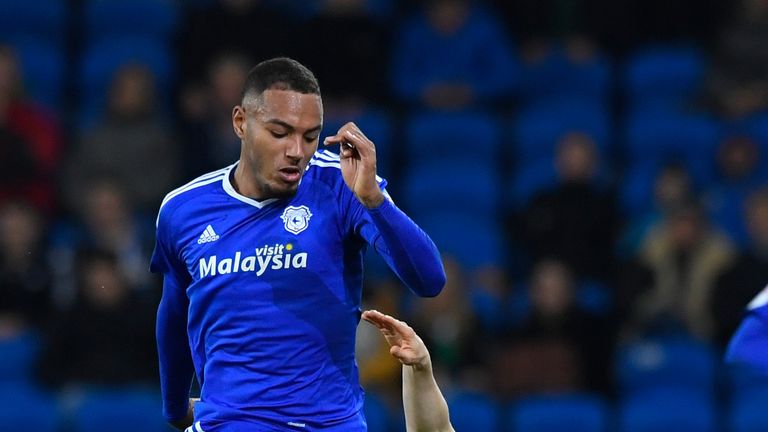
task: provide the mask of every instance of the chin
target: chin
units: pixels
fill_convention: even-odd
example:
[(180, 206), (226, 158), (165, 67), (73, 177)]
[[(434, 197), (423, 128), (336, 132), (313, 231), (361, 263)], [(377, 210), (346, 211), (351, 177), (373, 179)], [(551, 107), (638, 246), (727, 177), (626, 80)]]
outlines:
[(291, 198), (297, 193), (298, 189), (298, 184), (294, 185), (288, 186), (277, 186), (269, 187), (269, 192), (268, 194), (270, 198), (276, 198), (280, 199)]

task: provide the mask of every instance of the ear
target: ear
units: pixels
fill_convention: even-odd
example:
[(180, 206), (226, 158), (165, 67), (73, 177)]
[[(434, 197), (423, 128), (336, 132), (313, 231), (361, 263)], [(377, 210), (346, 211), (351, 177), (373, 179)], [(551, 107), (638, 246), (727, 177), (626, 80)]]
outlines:
[(232, 115), (232, 123), (235, 134), (241, 139), (245, 138), (246, 128), (247, 130), (246, 114), (244, 108), (239, 105), (233, 108)]

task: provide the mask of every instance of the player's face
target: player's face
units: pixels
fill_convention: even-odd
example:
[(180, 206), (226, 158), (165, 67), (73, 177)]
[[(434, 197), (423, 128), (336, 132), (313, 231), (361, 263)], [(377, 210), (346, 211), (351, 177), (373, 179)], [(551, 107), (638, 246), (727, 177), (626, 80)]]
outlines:
[(288, 90), (267, 90), (262, 93), (260, 102), (254, 107), (235, 107), (236, 131), (239, 108), (244, 119), (239, 133), (242, 143), (241, 161), (246, 164), (261, 198), (279, 198), (292, 196), (296, 191), (310, 159), (316, 150), (322, 125), (322, 103), (319, 95), (300, 93)]

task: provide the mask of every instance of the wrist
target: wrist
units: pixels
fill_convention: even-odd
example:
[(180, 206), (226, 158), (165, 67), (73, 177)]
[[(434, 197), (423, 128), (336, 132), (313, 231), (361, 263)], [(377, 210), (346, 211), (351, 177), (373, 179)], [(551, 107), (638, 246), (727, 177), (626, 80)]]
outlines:
[(379, 207), (384, 201), (386, 199), (384, 195), (381, 190), (377, 188), (375, 192), (370, 194), (362, 195), (358, 195), (358, 200), (368, 209), (374, 209)]
[(414, 371), (421, 373), (427, 372), (431, 373), (432, 364), (429, 355), (428, 355), (411, 365)]

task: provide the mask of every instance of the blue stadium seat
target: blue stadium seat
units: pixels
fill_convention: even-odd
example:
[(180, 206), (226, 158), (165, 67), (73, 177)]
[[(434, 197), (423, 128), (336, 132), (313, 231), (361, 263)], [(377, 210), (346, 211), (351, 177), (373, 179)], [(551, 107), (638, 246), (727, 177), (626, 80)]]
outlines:
[(89, 389), (86, 393), (84, 399), (75, 412), (73, 422), (77, 432), (101, 432), (105, 431), (124, 432), (169, 432), (170, 428), (167, 425), (162, 415), (162, 404), (159, 394), (154, 391), (146, 389), (129, 387), (110, 387), (112, 388)]
[(583, 394), (575, 394), (571, 395), (559, 395), (531, 397), (519, 401), (510, 406), (505, 432), (559, 432), (563, 431), (576, 432), (605, 432), (609, 430), (610, 418), (609, 408), (606, 402), (598, 396)]
[(700, 432), (713, 432), (717, 430), (717, 406), (709, 395), (676, 389), (669, 389), (659, 388), (654, 391), (628, 398), (621, 403), (619, 417), (619, 432), (693, 431)]
[[(351, 117), (334, 117), (326, 112), (320, 144), (322, 148), (322, 138), (333, 135), (345, 124), (350, 121), (356, 123), (369, 139), (373, 141), (376, 146), (377, 168), (377, 173), (381, 176), (390, 179), (393, 174), (393, 163), (392, 158), (395, 153), (393, 147), (392, 135), (393, 129), (391, 120), (383, 110), (372, 108), (368, 108)], [(338, 153), (338, 146), (328, 148), (333, 152)]]
[(551, 158), (560, 139), (569, 132), (584, 132), (593, 138), (601, 154), (605, 155), (609, 152), (610, 130), (610, 118), (603, 105), (590, 100), (576, 99), (564, 99), (556, 101), (546, 101), (534, 104), (522, 110), (514, 121), (515, 154), (519, 164), (528, 164), (534, 161)]
[(546, 58), (541, 61), (523, 66), (520, 86), (523, 98), (528, 102), (566, 97), (575, 97), (600, 101), (607, 101), (611, 88), (611, 67), (608, 61), (604, 56), (598, 55), (589, 62), (577, 63), (567, 57), (563, 49), (559, 48), (552, 51)]
[(468, 269), (474, 269), (488, 265), (504, 265), (506, 252), (504, 245), (503, 229), (495, 218), (495, 214), (471, 214), (463, 212), (440, 211), (436, 212), (412, 214), (414, 218), (433, 240), (442, 253), (452, 256)]
[(661, 339), (640, 341), (620, 348), (617, 358), (616, 371), (618, 384), (625, 395), (641, 394), (661, 386), (696, 391), (702, 394), (710, 394), (715, 390), (717, 357), (712, 347), (697, 341), (681, 337), (670, 337)]
[(34, 375), (38, 357), (41, 349), (41, 344), (39, 336), (35, 333), (31, 332), (25, 332), (12, 338), (7, 338), (0, 341), (0, 379), (0, 383), (28, 383), (34, 381)]
[(6, 0), (0, 2), (0, 39), (12, 38), (22, 36), (37, 37), (45, 39), (50, 43), (63, 43), (67, 19), (67, 0), (26, 0), (20, 1)]
[[(401, 190), (404, 207), (413, 212), (434, 212), (441, 209), (450, 210), (461, 210), (480, 215), (481, 218), (496, 212), (500, 208), (501, 190), (500, 177), (495, 168), (495, 164), (489, 164), (475, 159), (466, 160), (461, 164), (449, 164), (432, 161), (415, 166), (412, 172), (406, 173)], [(399, 197), (395, 197), (396, 203)]]
[(9, 383), (2, 380), (0, 387), (0, 428), (5, 431), (57, 432), (60, 428), (60, 417), (56, 401), (52, 395), (47, 393), (42, 390), (27, 384)]
[(620, 185), (620, 196), (619, 203), (622, 210), (626, 215), (641, 215), (653, 209), (654, 205), (654, 190), (656, 179), (661, 169), (660, 164), (656, 161), (644, 161), (639, 163), (631, 164), (625, 172), (623, 180)]
[(768, 402), (768, 388), (766, 384), (765, 376), (763, 376), (761, 382), (762, 386), (741, 394), (734, 395), (730, 402), (730, 408), (727, 417), (727, 430), (731, 432), (760, 432), (768, 430)]
[(476, 318), (480, 325), (483, 331), (489, 331), (495, 333), (505, 330), (506, 326), (510, 319), (507, 313), (504, 302), (500, 300), (496, 294), (484, 289), (476, 289), (473, 287), (469, 292), (469, 299)]
[(706, 66), (706, 61), (701, 51), (697, 48), (686, 46), (655, 46), (640, 50), (632, 55), (626, 65), (624, 85), (631, 105), (636, 107), (678, 104), (695, 95), (701, 87)]
[(490, 164), (495, 164), (500, 151), (499, 145), (500, 133), (498, 124), (491, 116), (478, 112), (418, 112), (411, 116), (407, 123), (406, 130), (406, 145), (404, 150), (409, 163), (419, 165), (426, 161), (432, 162), (443, 161), (464, 161), (468, 159), (480, 161)]
[(717, 147), (722, 137), (723, 129), (720, 123), (707, 116), (684, 114), (673, 114), (667, 111), (647, 110), (637, 110), (627, 119), (625, 132), (626, 158), (634, 163), (679, 161), (689, 169), (694, 180), (699, 183), (705, 183), (713, 175), (706, 170), (712, 170), (712, 163)]
[(447, 396), (447, 402), (449, 407), (451, 422), (456, 431), (497, 431), (500, 424), (500, 410), (495, 401), (483, 394), (461, 391)]
[(92, 41), (107, 37), (126, 36), (147, 36), (170, 41), (179, 19), (178, 2), (170, 0), (87, 0), (84, 17), (87, 34)]
[(8, 40), (16, 52), (20, 63), (25, 90), (32, 100), (54, 110), (59, 107), (62, 101), (66, 65), (64, 56), (61, 48), (45, 39), (38, 37), (19, 37)]
[(736, 247), (745, 249), (751, 246), (751, 242), (748, 225), (745, 216), (746, 204), (750, 195), (761, 186), (768, 184), (768, 178), (764, 175), (758, 175), (748, 181), (740, 183), (728, 183), (724, 182), (716, 184), (706, 191), (705, 202), (710, 219), (722, 232), (726, 234)]

